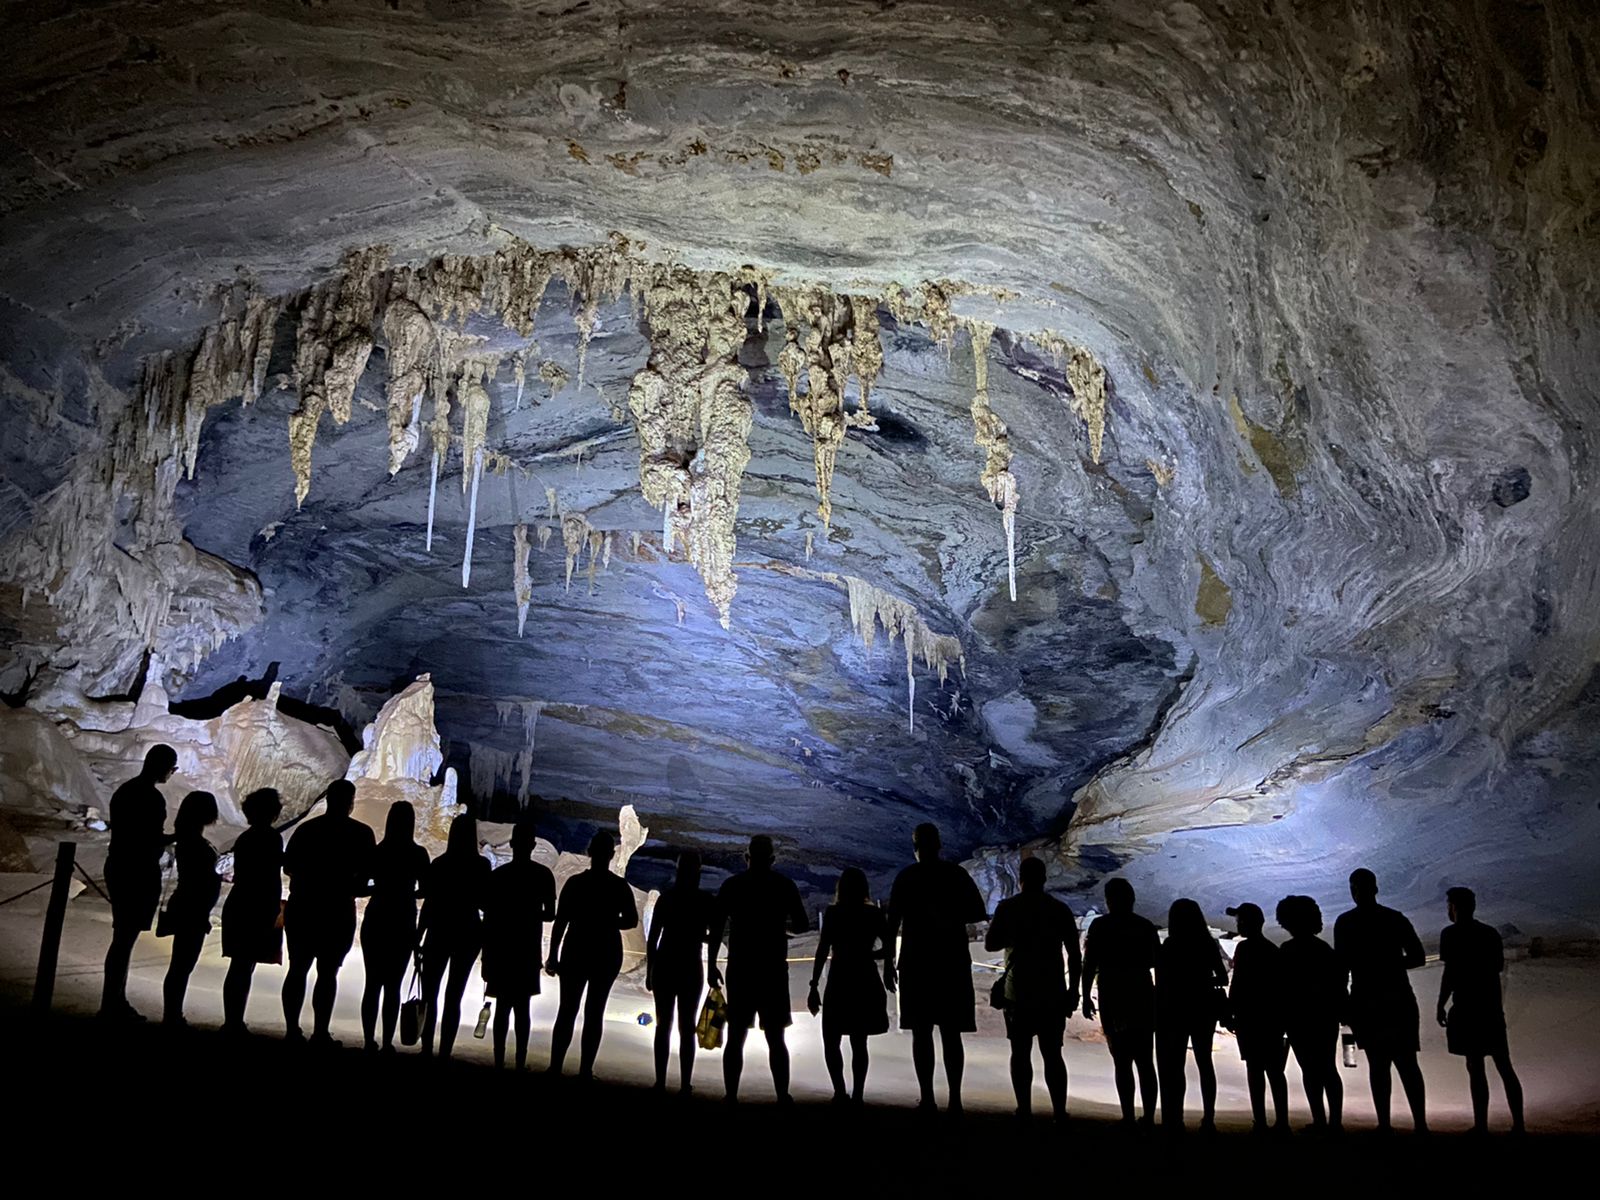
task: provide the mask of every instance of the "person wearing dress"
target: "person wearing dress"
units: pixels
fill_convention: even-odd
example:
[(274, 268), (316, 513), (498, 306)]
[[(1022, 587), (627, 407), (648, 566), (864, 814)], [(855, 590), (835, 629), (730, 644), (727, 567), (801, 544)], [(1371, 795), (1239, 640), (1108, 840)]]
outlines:
[(623, 963), (622, 931), (638, 926), (637, 906), (631, 887), (609, 869), (615, 850), (614, 838), (604, 831), (596, 833), (588, 846), (590, 868), (568, 879), (560, 891), (546, 972), (559, 977), (560, 1002), (552, 1034), (549, 1074), (560, 1076), (582, 1005), (584, 1025), (580, 1043), (580, 1080), (590, 1081), (604, 1029), (605, 1004)]
[[(410, 801), (393, 801), (386, 816), (385, 835), (372, 854), (369, 881), (369, 893), (360, 933), (365, 979), (361, 1008), (365, 1050), (392, 1053), (406, 969), (417, 948), (417, 892), (430, 864), (427, 851), (414, 841), (415, 811)], [(382, 1043), (377, 1040), (380, 1009), (382, 1020)]]
[[(887, 997), (879, 969), (887, 936), (887, 924), (883, 911), (872, 903), (867, 878), (859, 868), (847, 867), (840, 875), (833, 904), (824, 911), (806, 1005), (814, 1017), (820, 1009), (825, 1062), (834, 1090), (834, 1104), (862, 1104), (869, 1063), (868, 1037), (888, 1032)], [(846, 1092), (842, 1047), (846, 1037), (850, 1042), (852, 1075), (850, 1091)], [(819, 991), (825, 965), (827, 972), (826, 991)]]
[(282, 962), (282, 836), (273, 825), (283, 809), (278, 791), (265, 787), (249, 794), (241, 806), (249, 826), (233, 846), (233, 883), (222, 910), (222, 954), (231, 961), (223, 983), (224, 1031), (230, 1034), (246, 1033), (245, 1014), (256, 964)]
[[(1087, 1018), (1099, 1017), (1114, 1066), (1114, 1076), (1125, 1127), (1135, 1122), (1135, 1072), (1143, 1110), (1142, 1125), (1153, 1126), (1157, 1089), (1154, 1055), (1155, 999), (1152, 975), (1160, 945), (1159, 931), (1152, 922), (1134, 912), (1135, 890), (1124, 878), (1114, 878), (1105, 883), (1104, 894), (1108, 911), (1090, 922), (1085, 939), (1083, 981), (1083, 1014)], [(1098, 1008), (1089, 990), (1098, 978)]]
[[(445, 852), (430, 864), (423, 885), (424, 900), (418, 933), (422, 944), (424, 1017), (421, 1034), (423, 1055), (433, 1055), (436, 1030), (440, 1057), (449, 1058), (459, 1029), (462, 998), (482, 945), (482, 909), (486, 899), (491, 866), (479, 851), (475, 819), (464, 813), (452, 819)], [(442, 1013), (437, 1005), (441, 982), (446, 989)]]
[(163, 985), (163, 1024), (170, 1028), (186, 1027), (183, 1009), (189, 980), (201, 954), (203, 944), (212, 927), (210, 917), (220, 895), (221, 879), (217, 872), (217, 853), (204, 836), (204, 830), (219, 819), (214, 794), (195, 790), (184, 797), (174, 822), (178, 884), (167, 904), (164, 924), (173, 937), (172, 955)]
[(679, 1031), (680, 1090), (690, 1094), (697, 1045), (696, 1026), (698, 1008), (705, 984), (704, 948), (714, 913), (714, 897), (700, 887), (702, 861), (699, 852), (687, 849), (679, 855), (674, 885), (659, 896), (653, 908), (646, 946), (646, 987), (655, 997), (656, 1025), (654, 1044), (656, 1091), (665, 1090), (675, 1020)]
[(1333, 948), (1319, 936), (1323, 929), (1322, 913), (1314, 898), (1293, 894), (1280, 901), (1276, 909), (1276, 921), (1291, 937), (1279, 949), (1280, 974), (1285, 1030), (1301, 1074), (1315, 1130), (1341, 1131), (1343, 1090), (1338, 1064), (1339, 1028), (1347, 1002), (1345, 983)]
[(1502, 938), (1496, 929), (1475, 919), (1476, 899), (1473, 890), (1460, 886), (1447, 891), (1447, 911), (1451, 924), (1440, 933), (1440, 956), (1444, 967), (1437, 1006), (1437, 1022), (1446, 1029), (1448, 1052), (1466, 1059), (1474, 1118), (1473, 1132), (1481, 1135), (1488, 1131), (1489, 1085), (1484, 1061), (1491, 1058), (1503, 1083), (1515, 1133), (1524, 1133), (1523, 1089), (1510, 1061), (1501, 985), (1505, 964)]
[(1183, 1131), (1183, 1107), (1186, 1088), (1186, 1058), (1192, 1047), (1199, 1076), (1203, 1110), (1200, 1128), (1203, 1133), (1215, 1132), (1216, 1076), (1211, 1056), (1217, 1020), (1225, 1016), (1227, 972), (1219, 944), (1211, 935), (1200, 906), (1190, 898), (1177, 899), (1169, 909), (1168, 934), (1157, 955), (1155, 979), (1157, 1068), (1160, 1079), (1162, 1122), (1167, 1133), (1176, 1134)]
[(537, 839), (533, 820), (525, 818), (514, 826), (510, 840), (511, 860), (491, 872), (484, 910), (482, 972), (487, 994), (495, 999), (493, 1034), (494, 1066), (504, 1067), (507, 1035), (515, 1018), (515, 1068), (525, 1069), (531, 1026), (531, 997), (539, 993), (544, 922), (554, 917), (556, 908), (555, 878), (549, 868), (531, 859)]

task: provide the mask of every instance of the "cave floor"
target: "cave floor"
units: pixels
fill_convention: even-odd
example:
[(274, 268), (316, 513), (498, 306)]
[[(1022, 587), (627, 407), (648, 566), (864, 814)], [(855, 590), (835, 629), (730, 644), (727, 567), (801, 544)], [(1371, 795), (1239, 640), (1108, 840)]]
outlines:
[[(990, 1180), (1010, 1153), (1032, 1156), (1046, 1170), (1061, 1146), (1103, 1150), (1071, 1168), (1098, 1174), (1131, 1156), (1176, 1169), (1194, 1159), (1227, 1169), (1244, 1153), (1300, 1171), (1325, 1160), (1342, 1171), (1378, 1161), (1436, 1176), (1461, 1170), (1463, 1179), (1511, 1165), (1525, 1153), (1562, 1157), (1600, 1129), (1600, 960), (1526, 959), (1511, 966), (1507, 992), (1513, 1054), (1528, 1097), (1529, 1140), (1460, 1138), (1470, 1117), (1464, 1067), (1444, 1053), (1441, 1030), (1425, 1026), (1423, 1062), (1435, 1139), (1376, 1138), (1363, 1072), (1346, 1072), (1348, 1136), (1334, 1145), (1306, 1136), (1268, 1145), (1249, 1138), (1244, 1070), (1231, 1037), (1217, 1038), (1219, 1137), (1128, 1143), (1117, 1130), (1109, 1058), (1088, 1024), (1075, 1017), (1066, 1043), (1073, 1127), (1062, 1136), (1042, 1116), (1026, 1128), (1012, 1118), (1005, 1044), (992, 1011), (981, 1010), (979, 1034), (967, 1037), (966, 1118), (958, 1130), (943, 1116), (930, 1126), (909, 1109), (915, 1095), (907, 1034), (875, 1037), (866, 1111), (848, 1120), (830, 1108), (817, 1023), (800, 1009), (808, 965), (791, 965), (797, 1015), (788, 1039), (794, 1059), (795, 1112), (781, 1117), (774, 1109), (760, 1036), (749, 1044), (742, 1107), (732, 1117), (721, 1104), (720, 1054), (700, 1055), (694, 1101), (662, 1100), (649, 1093), (651, 1029), (637, 1023), (650, 1004), (637, 973), (623, 976), (611, 996), (595, 1087), (491, 1071), (489, 1042), (470, 1037), (482, 990), (476, 975), (468, 989), (456, 1062), (443, 1066), (414, 1059), (411, 1051), (381, 1062), (361, 1054), (358, 1008), (362, 977), (359, 949), (345, 963), (334, 1030), (347, 1049), (323, 1054), (286, 1048), (275, 1036), (251, 1038), (243, 1050), (219, 1042), (221, 960), (217, 933), (210, 936), (188, 996), (193, 1032), (173, 1037), (152, 1026), (118, 1031), (86, 1019), (96, 1007), (110, 912), (98, 898), (82, 893), (69, 904), (53, 1019), (42, 1026), (25, 1016), (43, 911), (42, 893), (0, 908), (0, 1041), (11, 1099), (45, 1141), (65, 1148), (83, 1136), (158, 1140), (168, 1149), (185, 1128), (200, 1133), (202, 1157), (235, 1154), (236, 1123), (259, 1119), (262, 1136), (303, 1141), (328, 1120), (338, 1145), (364, 1146), (390, 1122), (421, 1134), (431, 1170), (445, 1170), (450, 1137), (464, 1137), (460, 1170), (494, 1172), (489, 1157), (502, 1150), (540, 1158), (554, 1135), (568, 1160), (550, 1169), (566, 1178), (572, 1154), (592, 1146), (607, 1187), (644, 1185), (646, 1124), (683, 1143), (662, 1147), (688, 1173), (702, 1170), (691, 1156), (703, 1151), (712, 1174), (740, 1162), (773, 1166), (798, 1188), (811, 1155), (830, 1140), (870, 1178), (922, 1177), (947, 1184)], [(147, 933), (135, 951), (128, 994), (142, 1012), (157, 1016), (168, 947)], [(248, 1016), (254, 1028), (276, 1035), (280, 967), (259, 967)], [(535, 1002), (531, 1063), (543, 1066), (556, 999), (553, 988)], [(1413, 976), (1425, 1013), (1438, 980), (1432, 965)], [(1296, 1069), (1289, 1068), (1295, 1126), (1307, 1123)], [(638, 1144), (639, 1160), (609, 1158), (617, 1136)], [(1496, 1079), (1491, 1120), (1500, 1128), (1507, 1122)], [(1036, 1082), (1035, 1112), (1049, 1112), (1041, 1080)], [(1190, 1106), (1199, 1102), (1191, 1063)], [(374, 1098), (404, 1096), (399, 1108)], [(733, 1140), (715, 1148), (724, 1127)]]

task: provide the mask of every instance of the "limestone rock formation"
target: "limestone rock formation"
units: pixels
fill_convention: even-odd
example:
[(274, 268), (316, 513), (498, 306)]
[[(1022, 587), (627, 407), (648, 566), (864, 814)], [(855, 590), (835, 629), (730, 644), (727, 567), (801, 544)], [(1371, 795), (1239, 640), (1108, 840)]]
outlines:
[(458, 813), (456, 771), (446, 767), (439, 785), (432, 782), (444, 764), (434, 717), (434, 690), (430, 677), (425, 673), (386, 702), (362, 734), (362, 750), (351, 758), (343, 777), (356, 783), (355, 816), (372, 827), (381, 838), (390, 804), (404, 799), (416, 809), (416, 839), (435, 857), (445, 849), (450, 822)]

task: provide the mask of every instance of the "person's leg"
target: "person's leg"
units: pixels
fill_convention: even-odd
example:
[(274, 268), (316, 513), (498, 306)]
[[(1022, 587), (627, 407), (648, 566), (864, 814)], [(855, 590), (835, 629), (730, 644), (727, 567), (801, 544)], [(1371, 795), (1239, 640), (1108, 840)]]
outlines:
[(1380, 1048), (1368, 1049), (1370, 1088), (1379, 1131), (1388, 1131), (1391, 1127), (1391, 1100), (1392, 1094), (1391, 1061), (1386, 1051)]
[(392, 1048), (400, 1010), (408, 957), (402, 946), (395, 949), (387, 964), (381, 1003), (382, 1029), (382, 1047)]
[(1201, 1129), (1206, 1130), (1214, 1129), (1217, 1086), (1213, 1057), (1214, 1026), (1208, 1025), (1201, 1029), (1195, 1030), (1191, 1037), (1200, 1085), (1203, 1109)]
[(1397, 1054), (1394, 1059), (1395, 1072), (1399, 1075), (1412, 1116), (1415, 1132), (1427, 1133), (1425, 1094), (1425, 1084), (1416, 1052), (1409, 1050), (1401, 1054)]
[(476, 956), (475, 952), (465, 952), (458, 946), (451, 955), (439, 1035), (440, 1055), (446, 1057), (450, 1056), (460, 1025), (462, 1000)]
[(422, 985), (423, 1017), (420, 1040), (423, 1055), (433, 1055), (438, 1017), (438, 999), (448, 960), (440, 943), (428, 946), (423, 958), (423, 978)]
[(790, 1057), (785, 1038), (785, 1029), (780, 1023), (764, 1029), (769, 1053), (769, 1064), (774, 1084), (775, 1094), (780, 1102), (787, 1102), (790, 1098), (789, 1086), (791, 1070)]
[(345, 951), (335, 946), (329, 953), (320, 953), (316, 960), (316, 979), (312, 992), (312, 1003), (314, 1018), (314, 1037), (321, 1041), (331, 1039), (331, 1021), (336, 1002), (339, 975)]
[(121, 1015), (130, 1008), (126, 995), (126, 983), (132, 953), (140, 930), (134, 927), (136, 923), (132, 917), (123, 914), (120, 921), (114, 905), (113, 910), (113, 935), (105, 957), (101, 1013), (110, 1016)]
[(1339, 1031), (1335, 1026), (1324, 1039), (1319, 1058), (1321, 1066), (1321, 1083), (1327, 1098), (1328, 1120), (1330, 1130), (1337, 1132), (1342, 1130), (1342, 1108), (1344, 1092), (1339, 1063)]
[(726, 1099), (731, 1102), (737, 1099), (743, 1064), (744, 1047), (749, 1031), (749, 1023), (743, 1020), (735, 1020), (730, 1016), (726, 1029), (727, 1039), (724, 1050), (724, 1078)]
[(615, 970), (608, 969), (590, 978), (588, 982), (584, 1007), (584, 1021), (580, 1044), (580, 1077), (586, 1079), (592, 1078), (594, 1065), (604, 1032), (606, 1004), (617, 974)]
[(933, 1087), (934, 1063), (934, 1050), (933, 1027), (929, 1025), (916, 1025), (912, 1031), (912, 1053), (914, 1069), (918, 1084), (920, 1097), (920, 1106), (929, 1109), (935, 1106)]
[(233, 1031), (241, 1031), (245, 1026), (244, 1019), (255, 967), (254, 960), (246, 956), (232, 957), (223, 984), (224, 1028)]
[(1133, 1058), (1129, 1053), (1113, 1049), (1112, 1053), (1115, 1083), (1122, 1112), (1122, 1120), (1129, 1125), (1134, 1122), (1134, 1069)]
[(531, 996), (525, 993), (518, 996), (514, 1002), (514, 1017), (516, 1044), (515, 1068), (519, 1072), (525, 1069), (531, 1032)]
[(654, 992), (656, 1029), (653, 1043), (655, 1074), (655, 1087), (658, 1091), (665, 1089), (668, 1068), (670, 1061), (675, 1010), (678, 1006), (678, 998), (669, 986), (661, 986)]
[(1497, 1071), (1502, 1081), (1513, 1122), (1513, 1133), (1524, 1133), (1524, 1096), (1522, 1087), (1510, 1061), (1508, 1048), (1502, 1048), (1495, 1051), (1492, 1057)]
[(385, 976), (385, 957), (378, 932), (369, 920), (363, 928), (361, 950), (364, 974), (365, 978), (360, 1007), (364, 1046), (368, 1050), (378, 1049), (377, 1029)]
[(1186, 1071), (1187, 1041), (1180, 1032), (1160, 1031), (1157, 1035), (1157, 1064), (1163, 1127), (1173, 1133), (1181, 1131), (1183, 1124), (1183, 1104), (1186, 1091)]
[(696, 1028), (702, 983), (697, 980), (683, 988), (678, 997), (680, 1088), (685, 1093), (692, 1091), (692, 1080), (697, 1049), (697, 1037)]
[(1067, 1111), (1067, 1098), (1068, 1076), (1061, 1042), (1052, 1038), (1040, 1040), (1040, 1049), (1043, 1062), (1043, 1072), (1048, 1093), (1051, 1100), (1053, 1114), (1057, 1121), (1064, 1119)]
[(1258, 1131), (1266, 1128), (1265, 1110), (1266, 1074), (1260, 1056), (1246, 1060), (1247, 1084), (1252, 1114), (1253, 1128)]
[(163, 1022), (177, 1025), (184, 1023), (183, 1006), (191, 974), (198, 961), (203, 945), (205, 933), (185, 933), (174, 936), (171, 957), (163, 985)]
[(870, 1062), (868, 1034), (853, 1034), (850, 1039), (852, 1059), (852, 1087), (851, 1098), (858, 1105), (864, 1101), (864, 1088)]
[(493, 1058), (495, 1069), (504, 1068), (507, 1037), (510, 1029), (511, 1008), (505, 997), (498, 997), (494, 1008), (492, 1034), (493, 1040)]
[(843, 1100), (847, 1095), (845, 1082), (842, 1049), (842, 1035), (836, 1031), (831, 1031), (825, 1027), (823, 1032), (824, 1062), (833, 1087), (834, 1099)]
[(961, 1031), (940, 1026), (941, 1048), (949, 1093), (948, 1111), (959, 1114), (962, 1110), (962, 1084), (964, 1072), (964, 1047)]
[(287, 1038), (293, 1042), (303, 1038), (300, 1022), (307, 986), (307, 980), (314, 958), (307, 947), (295, 944), (292, 938), (288, 956), (289, 960), (282, 987), (281, 1000)]
[(1289, 1106), (1286, 1074), (1287, 1052), (1281, 1038), (1274, 1042), (1266, 1066), (1266, 1074), (1273, 1101), (1274, 1115), (1273, 1128), (1285, 1132), (1289, 1126)]
[(1014, 1035), (1009, 1038), (1009, 1069), (1014, 1097), (1016, 1116), (1027, 1117), (1031, 1115), (1031, 1102), (1033, 1077), (1032, 1064), (1033, 1038)]
[(584, 989), (584, 982), (575, 965), (570, 972), (563, 972), (559, 977), (559, 998), (558, 1011), (552, 1030), (550, 1058), (548, 1070), (551, 1074), (560, 1075), (563, 1069), (565, 1058), (572, 1039)]
[(1468, 1055), (1465, 1060), (1469, 1081), (1469, 1092), (1473, 1113), (1473, 1132), (1481, 1134), (1488, 1131), (1488, 1117), (1489, 1087), (1484, 1056)]

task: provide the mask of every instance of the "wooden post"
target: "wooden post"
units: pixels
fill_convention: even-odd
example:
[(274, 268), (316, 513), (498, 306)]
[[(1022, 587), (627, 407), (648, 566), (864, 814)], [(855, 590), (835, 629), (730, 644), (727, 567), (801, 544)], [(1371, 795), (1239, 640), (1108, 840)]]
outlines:
[(76, 842), (59, 842), (53, 883), (46, 915), (40, 949), (33, 999), (33, 1011), (38, 1014), (47, 1013), (51, 1009), (63, 925), (75, 863)]

